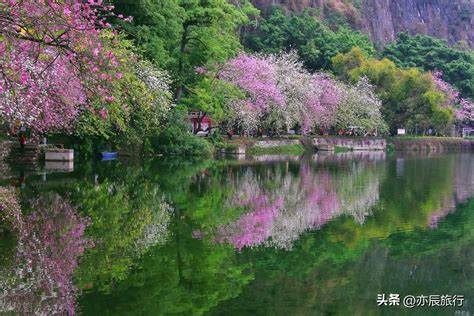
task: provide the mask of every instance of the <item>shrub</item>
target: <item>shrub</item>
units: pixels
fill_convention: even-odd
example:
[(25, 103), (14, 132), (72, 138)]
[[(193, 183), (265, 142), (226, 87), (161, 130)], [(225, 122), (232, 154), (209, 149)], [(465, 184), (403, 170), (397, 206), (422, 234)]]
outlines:
[(193, 157), (202, 156), (200, 157), (210, 156), (212, 153), (212, 147), (210, 143), (204, 139), (197, 137), (191, 133), (185, 119), (186, 112), (179, 109), (174, 109), (169, 114), (168, 121), (164, 129), (160, 130), (153, 136), (151, 138), (150, 142), (154, 152), (166, 155), (184, 156)]

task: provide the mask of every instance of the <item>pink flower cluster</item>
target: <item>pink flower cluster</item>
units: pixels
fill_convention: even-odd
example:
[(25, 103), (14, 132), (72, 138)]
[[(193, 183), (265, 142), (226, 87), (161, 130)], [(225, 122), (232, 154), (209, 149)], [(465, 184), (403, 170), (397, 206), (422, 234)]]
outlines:
[(254, 129), (266, 125), (270, 128), (290, 129), (295, 125), (300, 125), (305, 134), (316, 126), (327, 128), (333, 124), (338, 107), (340, 91), (336, 81), (326, 74), (318, 74), (312, 75), (305, 70), (295, 53), (284, 54), (276, 56), (250, 55), (243, 53), (228, 61), (218, 75), (221, 79), (238, 87), (244, 92), (246, 98), (236, 105), (237, 120), (244, 125)]
[(459, 92), (452, 86), (446, 82), (442, 79), (443, 73), (440, 71), (436, 71), (432, 73), (432, 79), (436, 86), (440, 91), (444, 93), (445, 97), (445, 102), (444, 106), (452, 109), (454, 113), (457, 120), (461, 122), (470, 122), (474, 121), (474, 105), (472, 101), (466, 99), (460, 98)]
[(314, 75), (311, 81), (311, 85), (308, 90), (309, 94), (307, 98), (307, 108), (308, 112), (302, 125), (303, 132), (307, 132), (315, 125), (324, 128), (330, 128), (334, 123), (337, 112), (339, 108), (340, 95), (341, 93), (334, 79), (323, 73), (319, 73)]
[(101, 0), (72, 1), (0, 0), (0, 116), (10, 124), (20, 122), (29, 126), (36, 135), (50, 131), (63, 130), (70, 131), (78, 114), (87, 107), (87, 98), (93, 95), (104, 98), (109, 97), (111, 92), (110, 81), (121, 76), (116, 70), (119, 65), (117, 58), (112, 52), (104, 49), (101, 36), (102, 30), (111, 26), (104, 21), (107, 16), (112, 15), (113, 6), (104, 5)]
[(246, 92), (249, 98), (242, 103), (250, 110), (260, 112), (265, 112), (270, 105), (284, 105), (284, 96), (277, 84), (276, 69), (269, 61), (262, 57), (249, 55), (241, 53), (235, 58), (228, 61), (225, 68), (220, 73), (221, 78), (234, 84)]

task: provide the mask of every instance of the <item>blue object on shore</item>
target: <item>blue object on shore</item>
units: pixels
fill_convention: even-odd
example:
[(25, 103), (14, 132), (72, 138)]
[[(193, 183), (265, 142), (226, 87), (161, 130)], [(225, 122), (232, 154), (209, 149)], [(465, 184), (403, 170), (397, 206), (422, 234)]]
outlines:
[(103, 159), (101, 160), (112, 160), (116, 159), (118, 155), (117, 152), (103, 152), (102, 153), (101, 152), (102, 156)]

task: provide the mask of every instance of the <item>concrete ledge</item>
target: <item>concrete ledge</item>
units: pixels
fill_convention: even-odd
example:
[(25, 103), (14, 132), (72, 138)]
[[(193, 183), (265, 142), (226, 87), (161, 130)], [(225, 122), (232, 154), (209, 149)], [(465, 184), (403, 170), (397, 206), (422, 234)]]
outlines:
[(48, 161), (73, 161), (74, 159), (74, 150), (70, 149), (45, 149), (45, 160)]
[(55, 160), (49, 160), (45, 161), (45, 167), (46, 171), (63, 172), (70, 172), (74, 171), (74, 161), (72, 160), (61, 160), (63, 161)]
[(329, 137), (317, 137), (312, 139), (312, 145), (319, 150), (323, 150), (326, 151), (330, 150), (334, 150), (335, 147), (339, 147), (357, 151), (372, 150), (386, 150), (387, 144), (386, 139), (374, 138), (351, 138)]
[(474, 140), (458, 138), (429, 137), (408, 138), (401, 137), (391, 139), (391, 143), (393, 144), (394, 150), (399, 151), (409, 151), (432, 152), (451, 152), (470, 151), (474, 151)]
[(262, 148), (266, 148), (279, 147), (293, 145), (298, 145), (302, 142), (298, 139), (270, 139), (268, 140), (258, 140), (253, 143), (252, 146), (254, 146)]

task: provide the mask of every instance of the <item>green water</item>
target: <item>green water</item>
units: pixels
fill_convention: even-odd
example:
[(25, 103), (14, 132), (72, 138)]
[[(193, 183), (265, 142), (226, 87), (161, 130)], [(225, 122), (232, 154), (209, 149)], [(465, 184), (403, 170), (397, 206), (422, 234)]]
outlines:
[[(77, 313), (87, 315), (354, 315), (414, 314), (425, 315), (472, 315), (474, 306), (474, 154), (419, 155), (349, 152), (307, 157), (263, 156), (251, 160), (230, 158), (197, 162), (187, 162), (176, 159), (168, 161), (146, 161), (76, 162), (73, 172), (58, 172), (46, 169), (31, 171), (18, 167), (1, 177), (0, 184), (5, 187), (14, 186), (22, 209), (21, 215), (0, 225), (0, 290), (0, 313), (27, 314)], [(377, 306), (377, 294), (398, 295), (464, 295), (463, 306), (431, 307)]]

